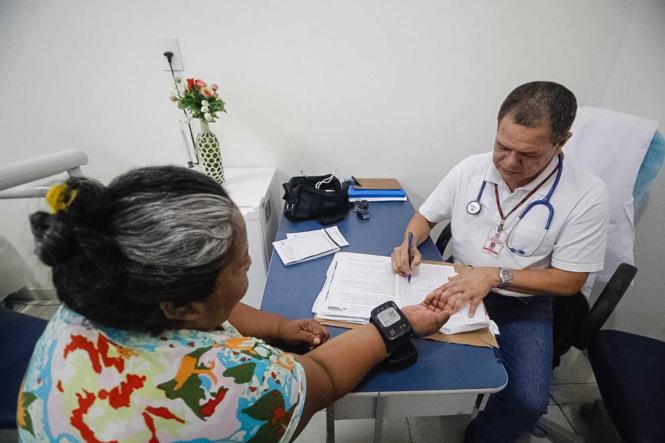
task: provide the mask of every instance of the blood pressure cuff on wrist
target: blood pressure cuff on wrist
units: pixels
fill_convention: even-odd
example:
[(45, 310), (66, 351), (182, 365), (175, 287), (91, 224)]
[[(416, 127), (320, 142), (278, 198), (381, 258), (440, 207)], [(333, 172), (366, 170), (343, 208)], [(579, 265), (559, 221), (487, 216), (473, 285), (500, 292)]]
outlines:
[(283, 184), (285, 205), (284, 206), (284, 214), (289, 221), (317, 220), (323, 225), (337, 222), (343, 219), (350, 207), (348, 192), (348, 183), (341, 183), (336, 177), (329, 175), (322, 176), (299, 176), (290, 178), (288, 182)]

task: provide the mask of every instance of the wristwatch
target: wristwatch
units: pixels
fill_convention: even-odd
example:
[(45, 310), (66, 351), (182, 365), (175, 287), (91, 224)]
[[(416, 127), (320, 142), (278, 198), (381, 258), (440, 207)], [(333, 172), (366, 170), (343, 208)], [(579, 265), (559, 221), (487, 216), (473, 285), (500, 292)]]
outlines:
[(504, 268), (500, 268), (499, 271), (499, 277), (501, 281), (501, 282), (498, 287), (502, 289), (506, 288), (512, 284), (513, 277), (512, 270), (510, 269)]
[(385, 344), (388, 356), (385, 361), (385, 366), (387, 370), (392, 371), (400, 370), (414, 363), (417, 359), (417, 350), (410, 340), (413, 333), (412, 327), (408, 320), (394, 302), (388, 301), (374, 308), (371, 312), (369, 321), (377, 328)]

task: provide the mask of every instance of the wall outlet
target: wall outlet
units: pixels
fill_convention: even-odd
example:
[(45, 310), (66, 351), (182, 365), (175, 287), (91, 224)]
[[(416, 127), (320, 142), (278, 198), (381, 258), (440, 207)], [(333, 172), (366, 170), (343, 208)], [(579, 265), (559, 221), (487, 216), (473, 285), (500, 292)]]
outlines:
[(176, 72), (184, 71), (181, 53), (179, 46), (178, 39), (174, 37), (158, 37), (158, 46), (159, 50), (158, 57), (160, 57), (160, 66), (162, 70), (170, 72), (170, 68), (166, 56), (163, 54), (168, 51), (173, 53), (172, 61), (173, 71)]

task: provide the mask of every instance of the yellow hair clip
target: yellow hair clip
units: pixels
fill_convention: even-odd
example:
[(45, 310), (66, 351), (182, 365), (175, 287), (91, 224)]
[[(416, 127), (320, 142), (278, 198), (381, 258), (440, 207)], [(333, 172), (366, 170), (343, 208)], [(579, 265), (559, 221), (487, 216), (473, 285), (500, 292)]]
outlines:
[(53, 214), (57, 213), (68, 208), (74, 200), (77, 194), (77, 190), (69, 188), (66, 183), (59, 183), (50, 187), (46, 193), (45, 198), (51, 209)]

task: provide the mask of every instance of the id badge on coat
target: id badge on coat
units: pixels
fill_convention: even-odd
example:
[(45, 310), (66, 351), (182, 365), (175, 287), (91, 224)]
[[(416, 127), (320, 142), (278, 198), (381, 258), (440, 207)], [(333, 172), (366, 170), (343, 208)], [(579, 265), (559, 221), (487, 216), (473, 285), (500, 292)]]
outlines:
[(506, 234), (505, 230), (499, 230), (495, 228), (490, 229), (488, 237), (483, 246), (482, 250), (483, 252), (496, 258), (499, 256), (504, 246), (505, 246)]

